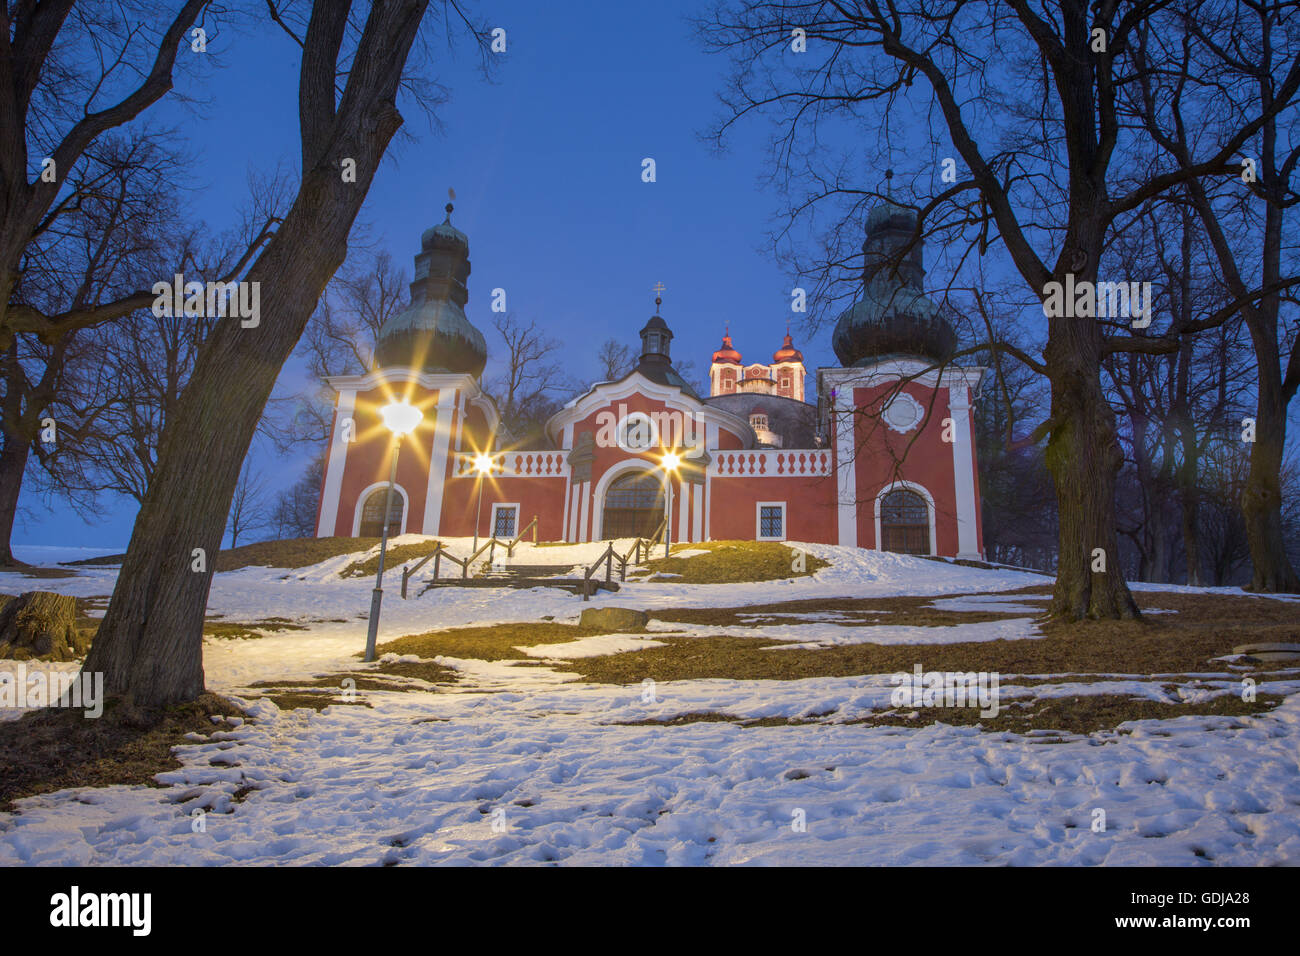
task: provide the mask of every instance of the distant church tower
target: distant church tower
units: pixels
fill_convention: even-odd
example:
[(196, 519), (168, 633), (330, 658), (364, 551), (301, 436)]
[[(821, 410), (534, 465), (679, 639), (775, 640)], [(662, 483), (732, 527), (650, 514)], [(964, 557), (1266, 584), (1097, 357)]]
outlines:
[(710, 369), (710, 397), (740, 393), (763, 394), (804, 402), (806, 372), (802, 353), (793, 346), (792, 339), (787, 331), (780, 349), (775, 352), (771, 364), (755, 363), (744, 366), (741, 355), (734, 347), (729, 332), (724, 335), (721, 348), (713, 353)]

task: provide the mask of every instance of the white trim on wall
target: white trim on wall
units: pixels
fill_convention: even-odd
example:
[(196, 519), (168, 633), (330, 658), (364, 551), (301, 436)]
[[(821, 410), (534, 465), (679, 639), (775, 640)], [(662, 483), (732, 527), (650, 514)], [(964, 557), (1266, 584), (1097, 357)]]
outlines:
[[(331, 439), (325, 479), (321, 494), (322, 498), (316, 537), (334, 537), (341, 501), (341, 488), (345, 470), (349, 442), (342, 440), (346, 421), (352, 421), (356, 392), (351, 390), (340, 391), (336, 407), (334, 432)], [(355, 438), (355, 424), (353, 420), (352, 433)]]
[(580, 484), (581, 506), (577, 542), (584, 542), (590, 539), (589, 511), (591, 502), (592, 494), (589, 481)]
[(674, 500), (677, 504), (678, 516), (678, 523), (677, 534), (673, 539), (688, 543), (693, 540), (690, 530), (690, 503), (689, 499), (691, 486), (689, 482), (680, 479), (674, 487)]
[[(363, 507), (368, 496), (377, 489), (385, 489), (389, 483), (385, 480), (369, 485), (359, 493), (354, 511), (354, 517), (352, 531), (352, 537), (359, 537), (360, 525), (362, 519)], [(409, 511), (409, 496), (401, 484), (394, 483), (394, 489), (400, 496), (402, 503), (402, 514), (399, 534), (406, 534)]]
[[(838, 542), (840, 546), (858, 547), (857, 523), (856, 458), (854, 445), (856, 434), (856, 418), (854, 410), (852, 385), (844, 385), (837, 393), (832, 408), (832, 421), (835, 432), (836, 480)], [(845, 399), (844, 390), (849, 394)]]
[[(458, 406), (464, 403), (456, 401), (460, 392), (445, 388), (438, 396), (438, 402), (435, 408), (435, 426), (430, 451), (425, 508), (422, 523), (422, 534), (435, 535), (439, 533), (451, 434), (451, 419)], [(457, 416), (457, 429), (463, 421), (463, 416)]]
[[(788, 512), (787, 501), (757, 501), (755, 505), (755, 541), (785, 541), (788, 536)], [(779, 507), (781, 511), (781, 535), (775, 537), (761, 535), (761, 516), (763, 507)]]
[[(596, 536), (603, 533), (604, 528), (597, 529), (594, 524), (598, 520), (603, 524), (604, 497), (609, 486), (615, 478), (632, 471), (655, 472), (659, 470), (651, 462), (638, 458), (620, 462), (606, 469), (588, 497), (592, 506), (592, 522), (589, 540), (602, 540)], [(585, 506), (584, 508), (584, 525), (586, 521)]]
[(963, 387), (950, 388), (949, 396), (954, 428), (953, 459), (958, 539), (958, 559), (983, 560), (978, 546), (973, 437), (970, 421), (970, 402), (967, 390)]
[(913, 481), (897, 480), (882, 488), (876, 495), (874, 505), (875, 550), (882, 550), (881, 523), (881, 510), (883, 497), (892, 491), (901, 489), (917, 493), (926, 501), (928, 513), (929, 535), (929, 555), (937, 555), (936, 510), (933, 497), (927, 489)]
[(703, 523), (703, 502), (705, 491), (705, 484), (697, 483), (690, 484), (693, 519), (692, 518), (692, 542), (697, 542), (705, 540), (705, 535)]

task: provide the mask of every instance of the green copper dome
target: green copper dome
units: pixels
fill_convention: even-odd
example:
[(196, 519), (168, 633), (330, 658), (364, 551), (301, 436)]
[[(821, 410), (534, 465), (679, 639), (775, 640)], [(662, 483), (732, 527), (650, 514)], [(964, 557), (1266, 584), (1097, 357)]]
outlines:
[(447, 203), (447, 220), (421, 234), (421, 251), (415, 256), (415, 277), (410, 287), (411, 303), (405, 309), (389, 318), (380, 329), (375, 355), (378, 367), (407, 367), (430, 372), (468, 373), (478, 378), (486, 363), (487, 349), (485, 337), (466, 317), (464, 307), (468, 299), (467, 282), (471, 270), (467, 236), (449, 224), (452, 205)]
[(924, 273), (921, 241), (912, 242), (916, 227), (916, 214), (890, 200), (871, 211), (867, 223), (867, 236), (862, 248), (865, 260), (863, 290), (858, 300), (838, 317), (831, 344), (844, 367), (869, 365), (889, 356), (910, 356), (943, 363), (956, 348), (956, 334), (936, 304), (921, 291)]

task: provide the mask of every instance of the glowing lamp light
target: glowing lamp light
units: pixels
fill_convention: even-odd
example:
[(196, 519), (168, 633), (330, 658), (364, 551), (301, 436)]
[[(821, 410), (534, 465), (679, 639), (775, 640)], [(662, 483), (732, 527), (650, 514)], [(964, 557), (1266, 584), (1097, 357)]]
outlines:
[(404, 436), (412, 432), (419, 425), (424, 415), (419, 409), (412, 406), (405, 400), (392, 403), (381, 409), (381, 415), (387, 428), (396, 435)]
[(482, 475), (488, 474), (491, 470), (493, 465), (493, 461), (491, 457), (483, 453), (478, 453), (473, 460), (473, 464), (476, 470)]
[(681, 463), (680, 456), (672, 452), (668, 452), (662, 458), (662, 464), (666, 471), (675, 471)]

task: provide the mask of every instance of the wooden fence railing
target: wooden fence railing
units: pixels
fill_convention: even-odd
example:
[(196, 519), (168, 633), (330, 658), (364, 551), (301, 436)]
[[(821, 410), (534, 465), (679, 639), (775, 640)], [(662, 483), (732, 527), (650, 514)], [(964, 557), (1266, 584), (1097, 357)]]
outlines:
[(628, 564), (640, 564), (644, 558), (648, 558), (652, 549), (662, 538), (666, 530), (666, 517), (649, 539), (638, 537), (626, 554), (621, 555), (615, 550), (612, 540), (599, 558), (584, 570), (582, 594), (584, 602), (589, 600), (592, 592), (591, 580), (603, 563), (605, 567), (605, 584), (612, 582), (613, 565), (619, 563), (619, 581), (625, 581)]
[(441, 541), (436, 542), (432, 551), (413, 565), (404, 568), (402, 574), (401, 596), (406, 599), (409, 579), (416, 573), (430, 560), (434, 561), (432, 581), (439, 578), (440, 564), (444, 559), (460, 567), (462, 579), (468, 578), (471, 566), (485, 551), (489, 552), (488, 563), (493, 563), (495, 556), (495, 550), (498, 545), (505, 548), (508, 557), (513, 557), (513, 551), (525, 535), (532, 530), (532, 544), (537, 545), (537, 530), (538, 516), (534, 515), (531, 521), (510, 541), (503, 541), (493, 536), (486, 541), (473, 554), (462, 560), (449, 553)]

